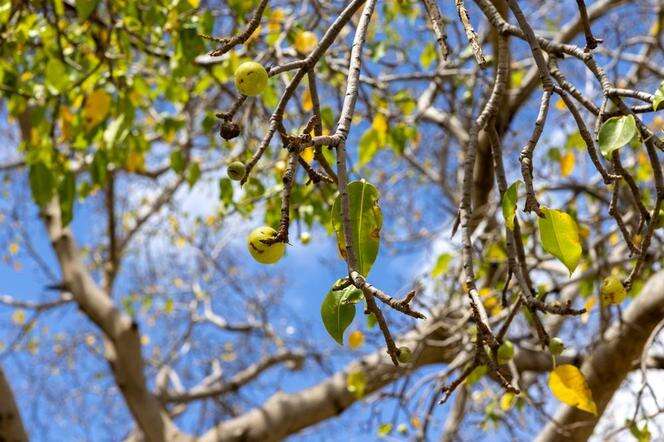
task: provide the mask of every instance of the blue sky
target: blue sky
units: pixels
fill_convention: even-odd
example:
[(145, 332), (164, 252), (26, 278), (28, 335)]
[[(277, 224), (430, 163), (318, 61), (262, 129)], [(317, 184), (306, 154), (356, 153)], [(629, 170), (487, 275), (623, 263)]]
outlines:
[[(24, 420), (35, 441), (113, 440), (110, 428), (120, 422), (128, 430), (132, 427), (124, 403), (117, 393), (102, 354), (99, 334), (74, 306), (70, 305), (43, 314), (33, 334), (40, 340), (40, 357), (34, 357), (24, 350), (10, 353), (0, 352), (0, 362), (17, 395)], [(287, 276), (283, 298), (286, 307), (279, 317), (284, 325), (287, 321), (287, 312), (305, 320), (296, 326), (294, 333), (322, 351), (339, 352), (325, 331), (318, 314), (323, 297), (333, 282), (345, 272), (345, 264), (337, 257), (335, 239), (327, 237), (321, 228), (313, 230), (313, 241), (307, 247), (294, 240), (284, 260), (268, 270)], [(405, 293), (414, 277), (426, 272), (426, 267), (446, 243), (439, 241), (433, 244), (424, 243), (405, 252), (398, 246), (382, 247), (370, 278), (386, 291), (396, 295)], [(13, 182), (1, 184), (0, 189), (6, 196), (0, 197), (0, 211), (6, 216), (0, 227), (0, 244), (6, 249), (17, 237), (17, 229), (11, 222), (11, 210), (15, 201), (22, 218), (34, 221), (24, 225), (36, 251), (52, 269), (57, 267), (42, 226), (37, 220), (37, 210), (30, 201), (24, 174), (12, 174)], [(292, 438), (296, 440), (335, 440), (341, 430), (348, 440), (370, 440), (379, 423), (392, 419), (396, 404), (387, 400), (380, 409), (369, 404), (358, 404), (339, 418)], [(44, 290), (52, 282), (26, 257), (27, 245), (19, 241), (21, 249), (18, 256), (23, 266), (20, 270), (15, 269), (13, 259), (0, 261), (0, 295), (6, 294), (21, 300), (41, 301), (55, 298), (56, 293)], [(272, 384), (276, 383), (287, 393), (315, 384), (328, 374), (314, 364), (306, 364), (304, 374), (293, 374), (279, 370), (270, 371), (242, 396), (246, 403), (260, 403), (274, 391)], [(101, 228), (97, 211), (100, 198), (91, 198), (84, 203), (77, 203), (73, 227), (77, 240), (82, 244), (96, 243)], [(251, 261), (244, 245), (244, 236), (248, 230), (260, 224), (259, 219), (248, 220), (235, 219), (226, 235), (234, 235), (227, 252), (243, 263), (243, 272), (264, 271)], [(89, 335), (97, 339), (93, 346), (79, 345), (74, 355), (77, 369), (54, 371), (54, 367), (66, 364), (67, 355), (54, 356), (53, 346), (57, 344), (59, 333), (66, 333), (68, 339), (83, 343)], [(179, 192), (178, 199), (183, 205), (204, 211), (211, 209), (216, 196), (204, 179), (193, 191)], [(12, 342), (19, 330), (11, 321), (12, 310), (0, 305), (0, 341), (7, 345)], [(338, 368), (359, 355), (374, 350), (382, 338), (374, 331), (369, 336), (369, 343), (360, 351), (352, 352), (346, 349), (335, 358), (330, 368)], [(0, 135), (0, 159), (16, 147), (15, 135), (5, 130)], [(141, 323), (153, 343), (167, 341), (171, 331)], [(430, 220), (445, 235), (451, 223), (439, 210)], [(131, 289), (130, 269), (126, 270), (116, 291), (116, 299)], [(555, 143), (561, 138), (560, 127), (550, 124), (544, 138)], [(201, 334), (214, 342), (224, 342), (228, 337), (204, 327)], [(435, 189), (425, 189), (421, 195), (413, 195), (425, 205), (438, 196)], [(186, 430), (196, 427), (196, 405), (181, 424)], [(354, 145), (364, 126), (353, 128), (350, 146)], [(91, 425), (73, 421), (81, 409), (86, 410), (83, 416)], [(532, 106), (518, 117), (530, 121), (535, 110)], [(468, 435), (474, 433), (479, 438), (491, 438), (471, 425)], [(350, 330), (362, 327), (360, 310)], [(402, 319), (388, 311), (388, 319), (404, 323)], [(391, 154), (386, 152), (377, 157), (378, 162), (386, 161)], [(386, 217), (386, 232), (397, 227)], [(508, 434), (497, 432), (490, 436), (507, 440)], [(436, 410), (438, 418), (446, 413), (447, 405)], [(518, 43), (519, 54), (525, 56), (525, 45)], [(6, 128), (6, 114), (1, 114), (0, 125)], [(421, 371), (422, 375), (438, 369), (433, 367)], [(509, 181), (516, 179), (517, 170), (513, 169)], [(153, 344), (147, 344), (146, 353), (151, 352)], [(550, 121), (560, 118), (554, 111)], [(171, 323), (175, 330), (179, 325)]]

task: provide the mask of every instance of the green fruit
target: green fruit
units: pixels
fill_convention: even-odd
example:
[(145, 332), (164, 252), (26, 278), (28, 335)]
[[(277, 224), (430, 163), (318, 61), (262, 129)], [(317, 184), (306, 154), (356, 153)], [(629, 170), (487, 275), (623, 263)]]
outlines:
[(563, 342), (560, 338), (556, 337), (555, 337), (550, 340), (548, 347), (551, 354), (555, 356), (560, 355), (563, 351), (565, 347), (564, 343)]
[(305, 245), (309, 243), (311, 239), (311, 234), (308, 232), (302, 232), (300, 235), (300, 242)]
[(505, 364), (509, 362), (513, 358), (514, 354), (514, 344), (510, 341), (505, 341), (499, 346), (497, 353), (497, 360), (499, 364)]
[(269, 245), (264, 243), (265, 240), (273, 239), (278, 233), (272, 228), (268, 226), (264, 226), (255, 229), (251, 232), (248, 238), (248, 248), (253, 258), (260, 263), (265, 264), (273, 264), (281, 259), (285, 252), (285, 243), (281, 242), (277, 242)]
[(412, 351), (407, 347), (403, 346), (398, 348), (397, 354), (397, 358), (399, 362), (405, 364), (409, 363), (412, 359)]
[(600, 289), (600, 296), (603, 305), (614, 304), (620, 304), (624, 300), (627, 295), (627, 292), (620, 279), (614, 276), (609, 276), (603, 280)]
[(236, 88), (244, 95), (249, 96), (256, 96), (261, 94), (266, 88), (268, 81), (268, 74), (264, 67), (260, 64), (255, 62), (243, 62), (236, 70), (234, 75)]
[(228, 166), (227, 170), (227, 174), (229, 178), (236, 181), (240, 181), (245, 177), (246, 171), (245, 165), (239, 161), (234, 161)]

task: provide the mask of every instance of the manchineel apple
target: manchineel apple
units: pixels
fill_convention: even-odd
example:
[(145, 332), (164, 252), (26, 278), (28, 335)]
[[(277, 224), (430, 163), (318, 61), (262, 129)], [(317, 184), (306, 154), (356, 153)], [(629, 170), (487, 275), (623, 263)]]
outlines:
[(229, 178), (236, 181), (240, 181), (245, 177), (246, 171), (245, 165), (239, 161), (234, 161), (228, 166), (227, 170), (227, 174)]
[(556, 337), (555, 337), (550, 340), (550, 341), (548, 346), (549, 350), (552, 355), (556, 356), (560, 355), (563, 351), (565, 347), (564, 343), (560, 338)]
[(397, 354), (397, 358), (399, 362), (405, 364), (409, 363), (412, 359), (412, 352), (409, 347), (403, 346), (398, 348)]
[(253, 230), (248, 237), (247, 245), (251, 255), (257, 262), (264, 264), (273, 264), (279, 261), (283, 256), (285, 252), (285, 243), (281, 242), (277, 242), (269, 245), (264, 243), (263, 241), (275, 238), (277, 233), (274, 229), (268, 226), (262, 226)]
[(265, 68), (260, 64), (252, 61), (241, 63), (234, 73), (235, 84), (240, 93), (247, 96), (256, 96), (261, 94), (266, 88), (268, 81), (268, 74)]
[(500, 346), (497, 351), (497, 360), (499, 364), (505, 364), (509, 362), (513, 358), (514, 354), (514, 344), (510, 341), (504, 341)]

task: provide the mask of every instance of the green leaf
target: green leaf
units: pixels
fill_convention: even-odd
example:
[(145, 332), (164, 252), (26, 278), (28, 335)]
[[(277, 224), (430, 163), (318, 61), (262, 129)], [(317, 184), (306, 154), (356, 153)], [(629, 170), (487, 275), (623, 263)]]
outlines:
[(380, 147), (379, 142), (379, 136), (377, 132), (374, 128), (370, 128), (364, 132), (360, 139), (358, 146), (359, 160), (358, 167), (362, 167), (371, 161)]
[(76, 8), (78, 16), (82, 20), (86, 20), (90, 16), (97, 6), (99, 0), (76, 0)]
[(626, 420), (626, 425), (629, 429), (631, 434), (636, 438), (637, 442), (650, 442), (652, 437), (651, 433), (648, 427), (648, 422), (646, 421), (641, 428), (637, 424), (637, 423), (631, 420)]
[(516, 213), (518, 197), (518, 188), (522, 181), (516, 181), (510, 185), (504, 194), (501, 203), (503, 216), (507, 227), (510, 230), (514, 230), (514, 224)]
[(105, 150), (100, 149), (96, 153), (90, 166), (91, 168), (90, 172), (93, 183), (97, 185), (101, 186), (106, 183), (108, 160), (108, 156)]
[(50, 200), (53, 195), (55, 186), (55, 178), (52, 172), (45, 163), (40, 161), (30, 166), (29, 173), (29, 180), (33, 198), (39, 206), (44, 207)]
[(664, 100), (664, 81), (662, 81), (659, 86), (657, 90), (656, 90), (652, 99), (653, 107), (653, 108), (656, 112), (659, 108), (659, 106)]
[[(367, 276), (378, 254), (380, 242), (380, 232), (382, 225), (382, 215), (379, 205), (379, 194), (376, 188), (364, 180), (350, 182), (347, 187), (350, 206), (350, 221), (353, 238), (353, 248), (357, 262), (357, 271), (362, 275)], [(342, 256), (346, 259), (346, 239), (343, 231), (341, 201), (341, 194), (335, 200), (332, 211), (332, 221), (337, 237), (339, 249)]]
[(63, 226), (67, 226), (73, 218), (73, 208), (76, 192), (76, 181), (75, 174), (70, 171), (65, 173), (60, 183), (58, 191), (62, 222)]
[(197, 161), (193, 161), (195, 162), (192, 162), (188, 169), (186, 178), (188, 183), (190, 187), (193, 187), (199, 179), (201, 175), (200, 165)]
[(180, 174), (184, 171), (186, 167), (186, 163), (184, 157), (179, 149), (177, 149), (170, 153), (170, 166), (172, 170), (178, 174)]
[(540, 217), (538, 221), (541, 242), (544, 250), (558, 258), (570, 271), (570, 275), (574, 271), (578, 264), (582, 253), (581, 243), (579, 238), (577, 225), (570, 215), (564, 212), (542, 207), (544, 217)]
[(349, 286), (349, 287), (342, 289), (343, 294), (340, 300), (341, 304), (355, 304), (359, 302), (363, 299), (363, 295), (362, 291), (353, 286)]
[(377, 324), (377, 320), (375, 315), (373, 314), (375, 313), (368, 313), (370, 314), (366, 315), (366, 324), (368, 329), (373, 329)]
[(52, 58), (46, 63), (45, 74), (45, 85), (52, 94), (57, 94), (65, 90), (68, 84), (67, 69), (65, 65), (57, 58)]
[(352, 322), (354, 318), (356, 309), (354, 304), (343, 304), (342, 300), (348, 291), (358, 290), (352, 286), (341, 290), (330, 290), (323, 301), (321, 308), (321, 316), (324, 326), (331, 337), (341, 345), (343, 345), (343, 335), (345, 330)]
[(233, 196), (233, 189), (231, 181), (229, 177), (224, 177), (219, 180), (220, 199), (225, 206), (229, 206), (232, 202)]
[(450, 263), (452, 259), (452, 255), (448, 253), (442, 253), (438, 258), (431, 272), (431, 277), (436, 278), (442, 275), (447, 272)]
[(628, 116), (613, 117), (604, 122), (599, 132), (599, 146), (602, 153), (606, 158), (610, 157), (611, 153), (629, 143), (637, 134), (636, 122), (633, 115), (626, 115)]

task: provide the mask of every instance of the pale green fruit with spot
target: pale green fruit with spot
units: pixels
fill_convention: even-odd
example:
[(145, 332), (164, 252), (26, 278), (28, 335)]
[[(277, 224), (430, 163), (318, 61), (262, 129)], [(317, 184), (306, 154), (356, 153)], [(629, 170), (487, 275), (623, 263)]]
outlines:
[(248, 248), (253, 258), (260, 263), (265, 264), (273, 264), (279, 261), (283, 256), (285, 252), (285, 243), (281, 242), (270, 244), (266, 244), (262, 241), (273, 239), (278, 233), (272, 228), (268, 226), (262, 226), (253, 230), (248, 237)]
[(261, 94), (266, 88), (268, 81), (268, 74), (265, 68), (261, 64), (251, 61), (242, 63), (236, 70), (234, 76), (236, 86), (240, 93), (247, 96), (256, 96)]
[(620, 279), (614, 276), (609, 276), (603, 280), (600, 289), (600, 295), (603, 305), (616, 304), (621, 304), (627, 295), (627, 292)]
[(311, 234), (308, 232), (302, 232), (300, 235), (300, 242), (305, 245), (309, 243), (311, 240)]
[(230, 179), (237, 181), (239, 181), (243, 179), (246, 173), (246, 169), (244, 164), (239, 161), (234, 161), (228, 166), (227, 170), (227, 174)]
[(514, 354), (514, 344), (510, 341), (505, 341), (499, 346), (497, 353), (497, 360), (499, 364), (505, 364), (509, 362), (513, 358)]
[(563, 351), (565, 347), (564, 343), (560, 338), (556, 337), (553, 337), (549, 342), (549, 343), (548, 347), (551, 354), (555, 356), (560, 355)]
[(403, 346), (398, 348), (397, 354), (397, 358), (399, 362), (405, 364), (409, 363), (412, 359), (413, 355), (412, 356), (412, 351), (407, 347)]

